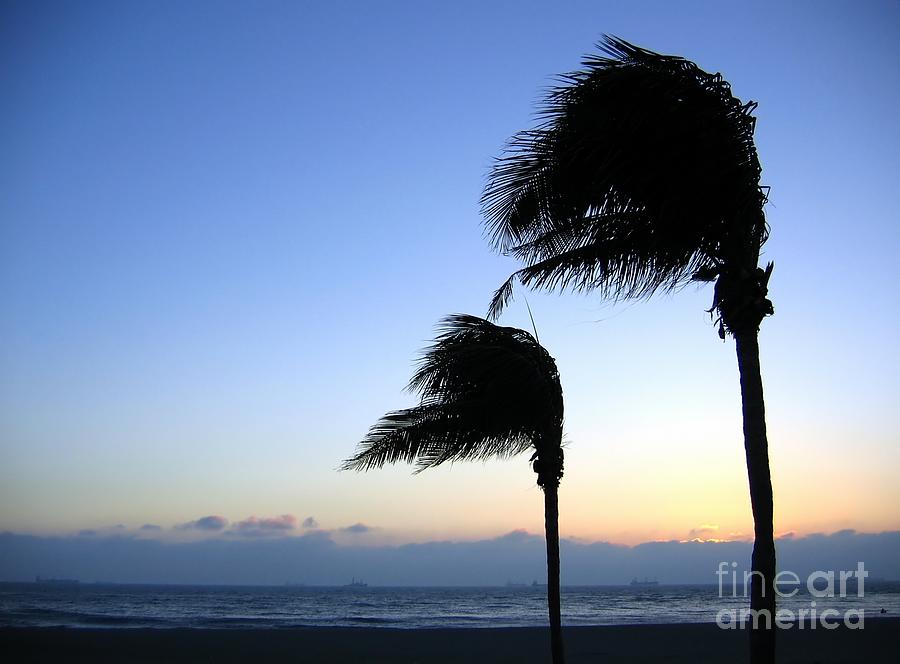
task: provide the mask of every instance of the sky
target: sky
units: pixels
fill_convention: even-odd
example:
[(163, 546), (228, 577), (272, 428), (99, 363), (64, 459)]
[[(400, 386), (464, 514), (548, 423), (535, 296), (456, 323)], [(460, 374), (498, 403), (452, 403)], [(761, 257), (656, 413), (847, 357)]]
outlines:
[[(510, 135), (533, 124), (536, 103), (557, 74), (574, 69), (605, 32), (694, 62), (729, 79), (738, 98), (758, 101), (757, 145), (771, 199), (766, 211), (772, 232), (763, 259), (776, 261), (769, 292), (777, 314), (764, 322), (760, 338), (778, 535), (799, 537), (852, 529), (866, 534), (900, 530), (898, 415), (898, 237), (896, 184), (900, 171), (898, 4), (894, 3), (582, 2), (101, 2), (9, 2), (0, 9), (0, 421), (0, 531), (58, 542), (92, 533), (181, 543), (254, 534), (294, 539), (322, 530), (337, 547), (397, 547), (412, 543), (488, 541), (514, 531), (543, 532), (542, 498), (526, 458), (436, 468), (415, 476), (402, 466), (361, 474), (336, 471), (380, 414), (415, 402), (403, 389), (439, 318), (458, 311), (484, 315), (492, 292), (517, 265), (489, 251), (478, 203), (488, 169)], [(710, 288), (688, 289), (644, 302), (611, 304), (591, 295), (527, 294), (541, 340), (558, 362), (566, 403), (566, 471), (560, 491), (560, 534), (576, 542), (634, 546), (648, 541), (697, 539), (746, 541), (752, 533), (733, 342), (721, 343), (709, 318)], [(530, 328), (521, 292), (501, 322)]]

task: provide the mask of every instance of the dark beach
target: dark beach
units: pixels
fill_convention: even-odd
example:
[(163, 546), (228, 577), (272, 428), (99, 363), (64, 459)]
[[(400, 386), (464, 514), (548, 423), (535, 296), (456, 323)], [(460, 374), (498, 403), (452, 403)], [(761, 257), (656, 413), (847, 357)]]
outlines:
[[(546, 628), (398, 630), (378, 628), (339, 628), (264, 630), (6, 628), (0, 630), (0, 650), (6, 661), (23, 662), (389, 662), (549, 662), (549, 640)], [(578, 627), (564, 629), (568, 662), (688, 663), (699, 662), (746, 663), (746, 632), (721, 630), (714, 624), (651, 625)], [(778, 632), (778, 661), (782, 664), (830, 664), (860, 662), (893, 662), (900, 651), (900, 618), (867, 619), (863, 630), (789, 629)]]

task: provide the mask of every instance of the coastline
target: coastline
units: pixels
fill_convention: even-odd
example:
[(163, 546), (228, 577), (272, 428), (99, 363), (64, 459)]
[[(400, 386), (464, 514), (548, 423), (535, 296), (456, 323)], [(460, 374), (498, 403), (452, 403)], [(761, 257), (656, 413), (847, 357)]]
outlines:
[[(12, 654), (15, 662), (200, 662), (334, 662), (411, 663), (490, 662), (549, 662), (549, 638), (547, 628), (408, 629), (368, 628), (232, 629), (140, 629), (5, 628), (0, 628), (0, 652)], [(739, 664), (747, 661), (745, 630), (721, 630), (714, 624), (653, 624), (563, 628), (568, 663), (608, 662), (651, 663), (726, 662)], [(890, 661), (900, 649), (900, 618), (866, 618), (865, 629), (791, 629), (778, 631), (778, 654), (780, 662), (830, 664), (863, 661)]]

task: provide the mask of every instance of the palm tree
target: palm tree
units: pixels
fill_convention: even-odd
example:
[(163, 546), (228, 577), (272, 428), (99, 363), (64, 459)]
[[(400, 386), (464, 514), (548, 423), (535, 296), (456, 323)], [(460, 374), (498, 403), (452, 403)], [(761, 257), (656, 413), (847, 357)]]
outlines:
[(516, 328), (502, 327), (472, 315), (452, 315), (443, 320), (438, 338), (424, 353), (408, 388), (421, 396), (420, 405), (386, 414), (370, 429), (354, 456), (344, 462), (341, 468), (365, 471), (398, 461), (415, 463), (419, 471), (450, 461), (512, 456), (533, 449), (533, 468), (544, 494), (548, 579), (548, 596), (553, 663), (560, 664), (564, 661), (560, 619), (558, 503), (558, 486), (563, 473), (562, 427), (563, 423), (563, 398), (556, 362), (531, 334)]
[[(537, 127), (514, 135), (492, 169), (481, 202), (494, 249), (517, 258), (524, 264), (495, 294), (488, 315), (495, 320), (510, 298), (516, 281), (533, 289), (591, 291), (616, 299), (647, 297), (660, 290), (672, 291), (692, 281), (715, 282), (713, 305), (721, 338), (731, 335), (735, 338), (742, 396), (745, 448), (755, 533), (752, 563), (751, 608), (774, 614), (775, 548), (773, 534), (773, 507), (757, 335), (763, 317), (774, 313), (766, 291), (773, 264), (758, 268), (759, 255), (769, 232), (763, 211), (767, 190), (759, 184), (761, 170), (753, 140), (756, 104), (740, 102), (720, 74), (709, 74), (683, 58), (658, 54), (613, 37), (604, 37), (600, 55), (586, 56), (582, 70), (563, 75), (544, 100)], [(774, 628), (751, 630), (751, 661), (755, 664), (774, 661)]]

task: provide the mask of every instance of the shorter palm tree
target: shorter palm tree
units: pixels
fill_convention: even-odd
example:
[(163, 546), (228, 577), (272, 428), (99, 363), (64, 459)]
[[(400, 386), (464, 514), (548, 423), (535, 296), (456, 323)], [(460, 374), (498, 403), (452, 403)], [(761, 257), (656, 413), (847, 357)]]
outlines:
[(538, 484), (544, 491), (548, 579), (548, 597), (553, 663), (563, 663), (560, 611), (559, 571), (558, 485), (563, 474), (562, 426), (564, 420), (562, 391), (555, 361), (530, 333), (516, 328), (502, 327), (472, 315), (451, 315), (442, 321), (439, 336), (423, 355), (408, 388), (422, 397), (418, 406), (385, 414), (369, 431), (354, 455), (343, 463), (342, 468), (363, 471), (399, 461), (417, 464), (417, 472), (449, 461), (509, 457), (530, 450)]

